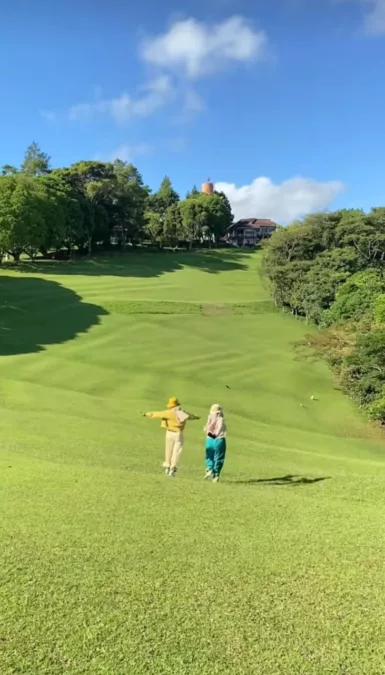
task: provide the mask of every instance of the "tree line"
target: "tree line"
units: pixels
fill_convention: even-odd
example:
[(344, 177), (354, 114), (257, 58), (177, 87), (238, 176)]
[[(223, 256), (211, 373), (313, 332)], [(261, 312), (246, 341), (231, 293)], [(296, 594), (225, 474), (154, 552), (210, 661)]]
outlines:
[(263, 257), (263, 270), (270, 282), (272, 294), (277, 305), (317, 325), (321, 330), (308, 336), (307, 341), (332, 365), (341, 386), (372, 418), (385, 423), (385, 276), (384, 272), (385, 250), (385, 208), (372, 208), (369, 213), (355, 209), (309, 215), (301, 222), (296, 222), (284, 229), (279, 229), (265, 245)]
[(90, 255), (95, 248), (102, 249), (147, 243), (160, 247), (193, 247), (199, 245), (216, 245), (234, 220), (230, 205), (224, 193), (215, 192), (211, 195), (202, 194), (194, 187), (185, 199), (181, 199), (166, 176), (155, 194), (144, 183), (141, 174), (134, 165), (119, 160), (109, 163), (94, 161), (81, 161), (64, 168), (51, 169), (49, 157), (33, 142), (27, 150), (20, 168), (3, 165), (0, 177), (0, 261), (8, 254), (17, 262), (23, 253), (34, 259), (39, 254), (46, 255), (64, 253), (71, 256), (74, 251)]

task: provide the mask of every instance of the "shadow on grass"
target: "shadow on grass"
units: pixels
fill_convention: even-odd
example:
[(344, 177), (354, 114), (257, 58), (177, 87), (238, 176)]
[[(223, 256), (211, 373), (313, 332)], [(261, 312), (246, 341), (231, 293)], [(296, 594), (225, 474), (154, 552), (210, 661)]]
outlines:
[(46, 345), (63, 343), (74, 338), (80, 333), (86, 332), (93, 326), (100, 323), (100, 317), (109, 313), (104, 309), (96, 305), (81, 302), (81, 297), (71, 290), (55, 282), (39, 278), (0, 276), (0, 355), (10, 355), (23, 354), (42, 351)]
[(263, 479), (249, 479), (245, 480), (233, 481), (238, 484), (253, 485), (263, 484), (267, 485), (288, 486), (310, 485), (326, 480), (328, 480), (332, 477), (322, 477), (310, 478), (301, 476), (293, 475), (285, 475), (287, 476), (269, 478)]
[(166, 273), (178, 271), (186, 267), (195, 268), (210, 274), (216, 274), (224, 271), (245, 270), (249, 267), (246, 263), (252, 252), (248, 250), (232, 250), (224, 249), (222, 250), (215, 250), (184, 252), (158, 252), (138, 251), (121, 254), (104, 255), (86, 259), (78, 259), (74, 261), (67, 261), (37, 260), (33, 262), (23, 262), (10, 266), (10, 270), (19, 272), (55, 275), (111, 276), (128, 277), (158, 277)]

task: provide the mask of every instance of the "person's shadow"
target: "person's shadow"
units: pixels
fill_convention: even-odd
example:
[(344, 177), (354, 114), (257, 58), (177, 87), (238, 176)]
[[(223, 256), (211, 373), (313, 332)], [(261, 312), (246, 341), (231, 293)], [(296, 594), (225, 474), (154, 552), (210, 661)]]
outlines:
[(71, 290), (55, 282), (35, 277), (21, 277), (16, 276), (0, 276), (0, 356), (23, 354), (42, 351), (46, 345), (62, 343), (75, 338), (79, 333), (85, 333), (93, 326), (100, 323), (100, 317), (109, 313), (104, 308), (93, 304), (82, 302), (81, 297)]
[(234, 481), (234, 483), (248, 485), (256, 485), (260, 484), (265, 485), (290, 486), (310, 485), (326, 480), (328, 480), (332, 477), (319, 477), (311, 478), (303, 476), (293, 475), (284, 475), (286, 476), (268, 478), (256, 479), (249, 479)]

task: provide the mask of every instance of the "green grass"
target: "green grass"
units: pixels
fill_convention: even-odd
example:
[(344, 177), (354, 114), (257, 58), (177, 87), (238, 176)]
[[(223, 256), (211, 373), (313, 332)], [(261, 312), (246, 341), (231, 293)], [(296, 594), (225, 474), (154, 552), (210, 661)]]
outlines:
[[(385, 672), (384, 642), (385, 600), (384, 562), (385, 448), (383, 433), (368, 425), (335, 387), (327, 367), (294, 347), (306, 330), (303, 324), (275, 310), (258, 273), (259, 257), (239, 251), (190, 254), (136, 255), (75, 263), (48, 263), (3, 271), (0, 276), (0, 436), (0, 675), (226, 675), (379, 675)], [(180, 473), (174, 482), (162, 475), (163, 434), (157, 423), (139, 417), (136, 410), (161, 408), (169, 396), (178, 395), (189, 410), (205, 416), (211, 403), (218, 402), (225, 406), (229, 428), (228, 455), (220, 485), (203, 483), (203, 423), (189, 423)]]

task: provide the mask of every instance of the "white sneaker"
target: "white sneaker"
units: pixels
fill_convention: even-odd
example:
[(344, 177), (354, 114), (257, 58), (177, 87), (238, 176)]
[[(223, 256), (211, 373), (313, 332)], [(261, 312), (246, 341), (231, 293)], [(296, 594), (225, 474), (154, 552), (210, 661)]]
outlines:
[(205, 474), (204, 479), (205, 480), (209, 479), (213, 477), (213, 474), (211, 470), (207, 470)]
[(170, 468), (168, 472), (169, 477), (175, 477), (176, 473), (176, 468)]
[(215, 476), (213, 479), (213, 483), (218, 483), (219, 481), (219, 476)]

